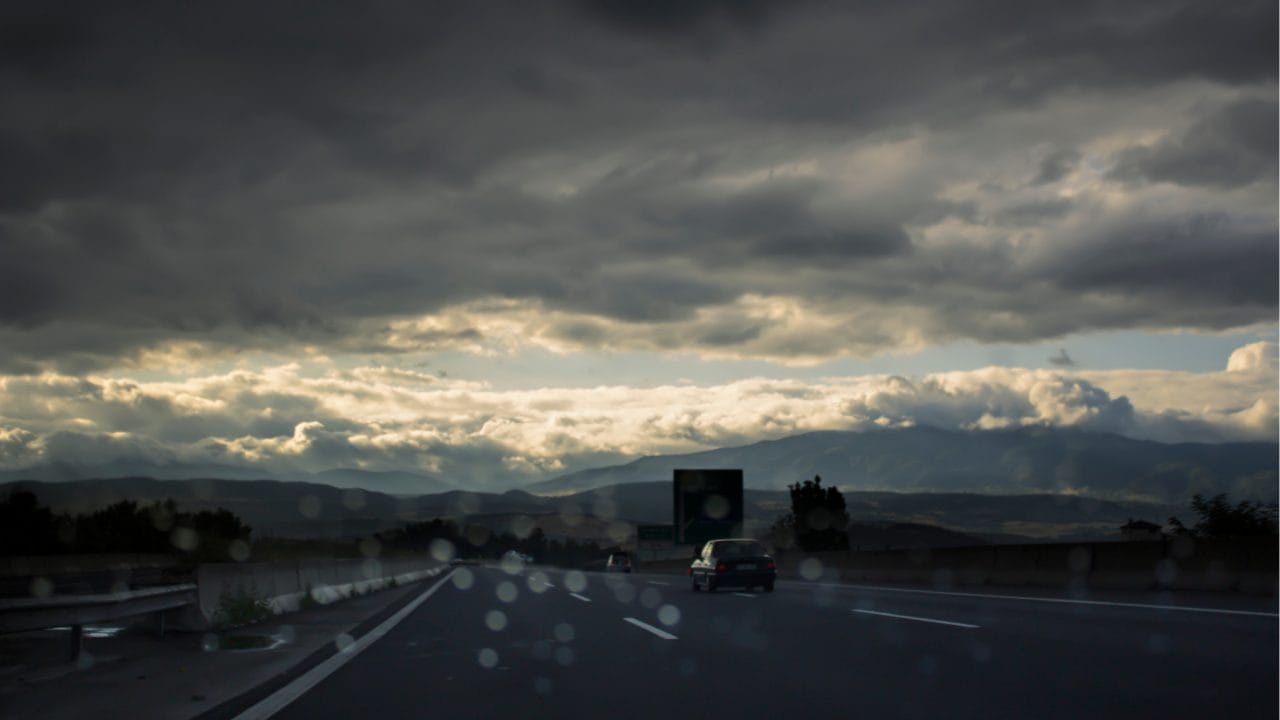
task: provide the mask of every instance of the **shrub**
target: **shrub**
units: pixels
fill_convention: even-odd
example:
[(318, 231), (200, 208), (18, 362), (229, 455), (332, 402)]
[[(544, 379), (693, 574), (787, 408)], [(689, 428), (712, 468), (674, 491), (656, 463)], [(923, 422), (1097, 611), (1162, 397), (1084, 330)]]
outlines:
[(274, 615), (273, 607), (267, 600), (253, 591), (240, 588), (238, 593), (224, 592), (220, 597), (219, 608), (215, 615), (214, 624), (220, 627), (235, 627), (254, 623)]

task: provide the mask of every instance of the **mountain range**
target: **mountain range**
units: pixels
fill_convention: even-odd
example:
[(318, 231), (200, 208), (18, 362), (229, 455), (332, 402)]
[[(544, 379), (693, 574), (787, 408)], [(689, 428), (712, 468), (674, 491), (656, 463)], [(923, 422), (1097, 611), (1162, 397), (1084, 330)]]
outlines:
[(1064, 429), (1028, 428), (1005, 431), (954, 431), (921, 427), (860, 432), (817, 431), (743, 446), (687, 454), (646, 457), (622, 465), (579, 471), (526, 486), (531, 493), (553, 495), (624, 483), (670, 480), (676, 468), (742, 468), (746, 488), (782, 490), (792, 483), (818, 475), (844, 490), (869, 491), (1015, 494), (1036, 493), (1075, 494), (1108, 499), (1183, 504), (1195, 493), (1228, 493), (1234, 498), (1275, 502), (1277, 493), (1278, 444), (1259, 442), (1165, 444), (1109, 434)]
[(17, 489), (33, 490), (42, 503), (61, 511), (84, 512), (124, 499), (148, 502), (173, 498), (183, 510), (228, 508), (254, 527), (256, 537), (357, 537), (415, 521), (445, 516), (486, 523), (496, 530), (534, 517), (547, 532), (582, 537), (585, 532), (605, 533), (611, 523), (671, 523), (671, 472), (678, 468), (742, 468), (747, 528), (761, 529), (789, 508), (788, 484), (819, 475), (843, 491), (851, 518), (858, 523), (916, 523), (979, 535), (992, 540), (1032, 537), (1073, 539), (1109, 535), (1130, 517), (1162, 523), (1171, 515), (1186, 515), (1191, 494), (1229, 493), (1232, 500), (1277, 501), (1277, 443), (1161, 444), (1106, 434), (1043, 428), (979, 432), (911, 428), (864, 432), (818, 432), (699, 453), (642, 458), (626, 464), (580, 471), (499, 493), (456, 488), (446, 479), (413, 472), (384, 473), (345, 469), (275, 478), (254, 477), (251, 468), (157, 465), (150, 477), (114, 473), (123, 467), (60, 465), (0, 473), (0, 499)]
[(129, 460), (90, 465), (62, 462), (39, 465), (17, 470), (0, 470), (0, 483), (27, 480), (55, 482), (101, 478), (160, 478), (168, 480), (195, 480), (213, 478), (229, 480), (278, 480), (316, 483), (339, 488), (356, 488), (398, 495), (412, 496), (458, 489), (457, 485), (441, 477), (420, 472), (400, 471), (373, 471), (349, 468), (337, 468), (313, 473), (301, 472), (274, 474), (258, 468), (221, 464), (158, 463)]
[[(504, 493), (449, 492), (410, 497), (312, 483), (253, 480), (116, 478), (52, 483), (23, 481), (0, 485), (0, 499), (16, 491), (32, 491), (40, 503), (59, 512), (86, 513), (124, 499), (146, 504), (172, 498), (181, 510), (194, 511), (226, 508), (254, 527), (254, 537), (323, 538), (357, 538), (417, 521), (443, 517), (486, 526), (495, 531), (538, 526), (550, 537), (607, 538), (616, 525), (671, 524), (671, 482), (622, 484), (557, 496), (539, 496), (517, 490)], [(887, 536), (922, 538), (955, 544), (940, 528), (990, 541), (1040, 539), (1095, 539), (1111, 537), (1128, 518), (1141, 518), (1162, 524), (1172, 514), (1186, 514), (1186, 507), (1132, 501), (1118, 502), (1078, 496), (1047, 494), (985, 495), (966, 493), (906, 493), (849, 491), (844, 494), (855, 533), (869, 544), (882, 544)], [(790, 508), (787, 491), (747, 489), (744, 494), (744, 513), (748, 531), (760, 532)]]

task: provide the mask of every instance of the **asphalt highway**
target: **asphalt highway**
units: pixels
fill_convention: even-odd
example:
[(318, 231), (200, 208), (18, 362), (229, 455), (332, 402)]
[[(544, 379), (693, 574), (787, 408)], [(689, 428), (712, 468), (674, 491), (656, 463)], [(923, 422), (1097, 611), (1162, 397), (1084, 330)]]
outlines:
[[(457, 568), (375, 642), (351, 647), (331, 674), (287, 688), (273, 700), (281, 719), (358, 718), (735, 718), (861, 717), (889, 718), (1277, 718), (1279, 627), (1273, 606), (1247, 610), (1164, 609), (1140, 604), (1001, 596), (997, 593), (946, 593), (780, 582), (774, 593), (694, 593), (681, 576), (611, 575), (544, 569)], [(269, 717), (261, 706), (242, 718)]]

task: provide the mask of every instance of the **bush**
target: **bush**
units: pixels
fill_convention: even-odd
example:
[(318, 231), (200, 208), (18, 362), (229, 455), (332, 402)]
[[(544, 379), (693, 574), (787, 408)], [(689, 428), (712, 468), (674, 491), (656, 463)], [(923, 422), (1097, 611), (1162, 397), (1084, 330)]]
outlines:
[(253, 591), (241, 588), (238, 594), (233, 594), (225, 591), (220, 598), (218, 611), (215, 613), (214, 624), (219, 627), (235, 627), (254, 623), (274, 615), (273, 607), (267, 600)]

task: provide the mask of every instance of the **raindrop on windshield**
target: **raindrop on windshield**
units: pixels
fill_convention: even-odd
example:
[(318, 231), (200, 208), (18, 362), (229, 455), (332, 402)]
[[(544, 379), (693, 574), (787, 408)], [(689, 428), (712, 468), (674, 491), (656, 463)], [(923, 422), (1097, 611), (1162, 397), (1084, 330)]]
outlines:
[(535, 527), (535, 521), (530, 517), (526, 515), (518, 515), (511, 520), (510, 526), (511, 532), (515, 535), (517, 539), (524, 540), (530, 537)]
[(500, 566), (501, 570), (509, 575), (517, 575), (523, 572), (525, 565), (523, 561), (519, 556), (512, 552), (505, 553), (500, 561)]
[(307, 519), (315, 519), (320, 516), (322, 507), (320, 499), (312, 494), (308, 494), (299, 499), (298, 509), (300, 514)]
[(535, 571), (528, 576), (526, 583), (530, 591), (536, 594), (540, 594), (547, 591), (551, 586), (548, 575), (542, 571)]
[(54, 587), (53, 583), (48, 578), (42, 577), (35, 577), (30, 581), (29, 592), (33, 597), (43, 599), (48, 597), (52, 594)]
[(506, 614), (500, 610), (490, 610), (485, 617), (485, 625), (494, 632), (503, 630), (507, 627), (508, 621)]
[(436, 538), (429, 544), (429, 551), (433, 559), (439, 562), (447, 562), (453, 559), (456, 555), (456, 549), (452, 542), (443, 538)]
[(342, 502), (345, 507), (350, 510), (359, 510), (365, 506), (366, 502), (365, 494), (363, 490), (357, 488), (353, 488), (344, 491), (342, 498)]
[(179, 527), (174, 529), (170, 536), (171, 544), (177, 549), (184, 552), (190, 552), (195, 550), (199, 544), (199, 537), (195, 530), (185, 527)]
[(819, 559), (810, 557), (803, 560), (799, 566), (799, 573), (802, 578), (808, 581), (815, 581), (822, 577), (823, 571), (823, 567), (822, 563)]
[(464, 590), (469, 590), (474, 584), (475, 577), (473, 572), (463, 566), (455, 570), (451, 578), (454, 585), (457, 589)]
[(362, 556), (366, 558), (375, 558), (379, 556), (382, 550), (381, 543), (376, 537), (369, 537), (361, 540), (359, 544), (359, 550)]
[(616, 584), (612, 588), (616, 599), (620, 602), (625, 603), (630, 603), (636, 598), (636, 589), (631, 583), (623, 581)]
[(352, 636), (346, 633), (340, 633), (335, 639), (335, 645), (340, 652), (350, 652), (354, 642)]
[(669, 604), (665, 604), (658, 611), (658, 617), (660, 622), (669, 627), (678, 624), (681, 618), (681, 613), (678, 608)]
[(518, 588), (511, 581), (503, 581), (497, 585), (495, 592), (498, 599), (505, 603), (512, 603), (518, 598), (519, 594)]
[(230, 542), (228, 546), (228, 554), (231, 559), (236, 562), (244, 562), (248, 560), (250, 556), (250, 547), (248, 543), (240, 539), (235, 539)]
[(561, 646), (556, 649), (554, 655), (556, 662), (562, 666), (567, 667), (573, 664), (575, 658), (573, 650), (567, 646)]
[(579, 593), (586, 589), (587, 585), (587, 576), (580, 571), (572, 570), (564, 574), (564, 579), (565, 587), (571, 592)]
[(531, 654), (535, 660), (544, 661), (548, 660), (552, 657), (553, 647), (551, 642), (544, 640), (539, 640), (532, 645)]
[(630, 538), (634, 529), (630, 524), (618, 521), (610, 523), (606, 531), (610, 539), (619, 544), (625, 544)]
[(646, 587), (640, 594), (639, 601), (645, 607), (651, 609), (657, 608), (662, 602), (661, 594), (656, 588), (650, 587)]

